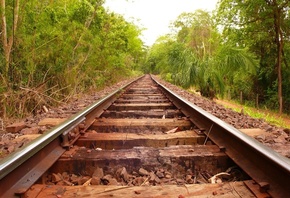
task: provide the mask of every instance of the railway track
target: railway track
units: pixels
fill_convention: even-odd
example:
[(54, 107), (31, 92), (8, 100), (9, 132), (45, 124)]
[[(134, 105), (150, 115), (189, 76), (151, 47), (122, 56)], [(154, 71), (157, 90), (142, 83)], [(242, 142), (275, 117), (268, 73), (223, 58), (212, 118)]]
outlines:
[(104, 98), (38, 138), (20, 150), (0, 161), (0, 197), (191, 197), (195, 196), (212, 197), (290, 197), (289, 183), (290, 179), (290, 164), (289, 160), (279, 155), (236, 129), (181, 98), (147, 75), (127, 85)]

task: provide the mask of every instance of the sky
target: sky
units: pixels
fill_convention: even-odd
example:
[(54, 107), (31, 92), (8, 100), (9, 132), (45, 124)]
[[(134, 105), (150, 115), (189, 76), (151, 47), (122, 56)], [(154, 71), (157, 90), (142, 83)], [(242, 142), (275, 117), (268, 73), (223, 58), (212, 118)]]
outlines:
[(158, 37), (166, 34), (170, 32), (169, 27), (168, 29), (170, 23), (176, 20), (179, 15), (183, 12), (193, 12), (198, 9), (202, 9), (207, 11), (211, 11), (215, 9), (218, 0), (106, 0), (104, 7), (111, 11), (115, 12), (124, 16), (126, 20), (130, 20), (135, 22), (139, 27), (144, 28), (142, 38), (146, 45), (151, 46), (155, 41)]

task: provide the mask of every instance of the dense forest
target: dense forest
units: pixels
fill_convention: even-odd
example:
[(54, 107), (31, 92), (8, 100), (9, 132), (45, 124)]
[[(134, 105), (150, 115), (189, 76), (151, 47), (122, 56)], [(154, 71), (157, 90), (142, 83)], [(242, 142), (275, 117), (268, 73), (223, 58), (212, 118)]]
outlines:
[(156, 74), (160, 74), (167, 80), (183, 87), (188, 88), (192, 87), (199, 91), (202, 95), (210, 98), (219, 97), (239, 100), (241, 99), (248, 104), (289, 113), (290, 111), (290, 69), (289, 65), (290, 57), (290, 6), (288, 0), (259, 0), (251, 1), (229, 0), (220, 0), (214, 13), (209, 13), (205, 11), (199, 10), (194, 13), (182, 13), (171, 25), (172, 32), (159, 38), (149, 51), (146, 64), (143, 69), (147, 72), (152, 72)]
[(1, 20), (0, 91), (0, 116), (23, 116), (28, 113), (32, 113), (43, 106), (55, 105), (68, 99), (71, 95), (79, 94), (91, 89), (99, 89), (133, 75), (144, 56), (143, 42), (139, 37), (142, 31), (134, 24), (125, 20), (122, 16), (108, 11), (103, 7), (104, 0), (31, 0), (27, 1), (17, 0), (1, 0)]
[(198, 90), (200, 94), (211, 99), (216, 97), (240, 100), (248, 104), (275, 110), (282, 112), (290, 113), (290, 6), (288, 0), (258, 0), (252, 1), (230, 0), (220, 0), (215, 11), (211, 13), (201, 10), (191, 13), (182, 13), (170, 26), (171, 32), (159, 38), (150, 49), (146, 47), (140, 38), (142, 29), (132, 22), (126, 21), (122, 16), (104, 9), (104, 0), (32, 0), (28, 1), (16, 0), (0, 0), (1, 5), (0, 74), (0, 117), (23, 116), (29, 113), (33, 113), (44, 105), (50, 106), (66, 101), (73, 95), (83, 93), (89, 90), (95, 90), (135, 75), (143, 73), (154, 73), (173, 83), (183, 87)]

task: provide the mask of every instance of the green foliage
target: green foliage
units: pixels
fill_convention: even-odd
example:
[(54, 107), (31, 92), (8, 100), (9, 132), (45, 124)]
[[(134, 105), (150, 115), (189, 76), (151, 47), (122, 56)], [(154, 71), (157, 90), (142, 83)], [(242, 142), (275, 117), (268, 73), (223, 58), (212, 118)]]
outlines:
[[(284, 75), (289, 72), (290, 68), (286, 66), (289, 60), (285, 54), (285, 52), (289, 51), (290, 20), (289, 13), (289, 0), (273, 1), (267, 1), (263, 0), (251, 1), (229, 0), (220, 0), (217, 15), (217, 20), (223, 30), (223, 39), (235, 43), (239, 46), (244, 46), (259, 59), (259, 68), (256, 75), (252, 80), (255, 83), (251, 90), (261, 97), (261, 102), (272, 108), (277, 108), (280, 98), (284, 97), (284, 110), (289, 106), (288, 97), (288, 92), (289, 83), (288, 76)], [(282, 82), (279, 83), (280, 76), (277, 68), (282, 68)], [(279, 94), (278, 87), (283, 87), (283, 92)], [(281, 109), (281, 104), (278, 105)]]
[[(289, 41), (290, 30), (289, 3), (287, 0), (275, 1), (267, 1), (263, 0), (251, 1), (229, 0), (220, 0), (218, 4), (218, 9), (213, 14), (200, 10), (193, 13), (182, 13), (171, 25), (172, 32), (170, 36), (163, 37), (152, 46), (147, 57), (147, 70), (152, 72), (161, 74), (163, 78), (186, 88), (193, 87), (198, 90), (204, 96), (211, 98), (217, 96), (239, 99), (241, 91), (243, 94), (243, 99), (250, 103), (255, 103), (258, 96), (260, 106), (266, 105), (274, 109), (281, 106), (281, 94), (283, 93), (284, 110), (289, 112), (290, 101), (289, 97), (290, 91), (290, 83), (289, 79), (290, 69), (290, 46)], [(278, 68), (282, 68), (282, 78), (279, 77)], [(277, 88), (281, 87), (281, 78), (282, 80), (282, 92)]]
[[(32, 91), (28, 91), (28, 95), (31, 94), (31, 98), (22, 98), (29, 102), (28, 109), (22, 109), (20, 113), (28, 112), (39, 107), (44, 103), (49, 106), (57, 101), (60, 102), (70, 96), (77, 93), (81, 93), (89, 89), (98, 89), (109, 84), (114, 83), (131, 75), (142, 64), (144, 53), (143, 44), (139, 37), (142, 31), (134, 24), (125, 20), (122, 16), (106, 11), (102, 6), (104, 0), (76, 0), (42, 1), (32, 0), (25, 2), (21, 1), (19, 18), (20, 22), (15, 33), (15, 44), (13, 48), (12, 60), (10, 64), (11, 79), (7, 79), (11, 85), (2, 91), (3, 85), (0, 80), (0, 89), (1, 93), (9, 92), (9, 97), (1, 97), (1, 101), (5, 102), (1, 109), (3, 114), (8, 113), (8, 115), (13, 114), (17, 111), (17, 105), (10, 109), (3, 107), (11, 103), (21, 103), (21, 106), (25, 106), (25, 101), (20, 102), (21, 96), (29, 90), (35, 91), (33, 96)], [(7, 17), (7, 23), (11, 26), (13, 16), (11, 12)], [(36, 95), (40, 96), (38, 103), (36, 98), (32, 98)], [(0, 59), (4, 59), (1, 53)], [(8, 5), (7, 9), (12, 9)]]
[(251, 75), (255, 73), (257, 68), (257, 63), (254, 56), (246, 49), (237, 47), (229, 42), (223, 42), (210, 14), (201, 10), (199, 10), (194, 13), (184, 13), (179, 16), (177, 20), (173, 23), (171, 28), (174, 30), (174, 34), (169, 37), (160, 38), (157, 43), (152, 46), (146, 63), (150, 65), (151, 72), (160, 73), (163, 77), (172, 82), (185, 88), (194, 87), (199, 90), (202, 95), (211, 98), (215, 97), (218, 94), (223, 96), (228, 89), (236, 88), (240, 84), (248, 84), (247, 88), (243, 89), (248, 91), (248, 87), (252, 87), (250, 83), (246, 83)]

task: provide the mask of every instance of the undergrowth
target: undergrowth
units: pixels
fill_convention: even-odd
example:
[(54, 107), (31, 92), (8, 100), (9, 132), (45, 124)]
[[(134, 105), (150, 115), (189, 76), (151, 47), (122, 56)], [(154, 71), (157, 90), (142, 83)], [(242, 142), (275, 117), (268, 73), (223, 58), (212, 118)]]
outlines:
[(271, 124), (276, 126), (286, 128), (290, 128), (290, 119), (289, 115), (284, 114), (280, 115), (279, 113), (266, 109), (259, 109), (245, 105), (242, 105), (236, 102), (227, 100), (226, 103), (228, 104), (226, 104), (221, 101), (220, 103), (227, 108), (229, 108), (237, 112), (241, 112), (241, 109), (243, 109), (244, 114), (248, 115), (251, 117), (259, 119), (262, 119)]

